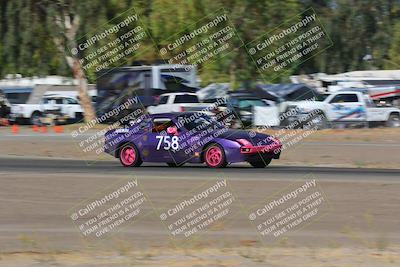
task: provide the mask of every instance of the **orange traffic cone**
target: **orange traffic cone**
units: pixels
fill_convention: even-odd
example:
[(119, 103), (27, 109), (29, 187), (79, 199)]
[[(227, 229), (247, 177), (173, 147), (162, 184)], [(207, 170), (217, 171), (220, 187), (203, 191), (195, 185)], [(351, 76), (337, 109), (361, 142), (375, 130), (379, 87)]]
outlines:
[(46, 133), (47, 131), (47, 130), (46, 126), (42, 126), (41, 129), (41, 130), (42, 133)]
[(12, 129), (12, 133), (14, 134), (18, 134), (19, 132), (19, 126), (17, 124), (13, 124)]
[(38, 132), (39, 130), (39, 126), (37, 125), (33, 125), (33, 130), (34, 132)]
[(55, 125), (54, 128), (53, 127), (55, 133), (63, 133), (63, 127), (59, 125)]

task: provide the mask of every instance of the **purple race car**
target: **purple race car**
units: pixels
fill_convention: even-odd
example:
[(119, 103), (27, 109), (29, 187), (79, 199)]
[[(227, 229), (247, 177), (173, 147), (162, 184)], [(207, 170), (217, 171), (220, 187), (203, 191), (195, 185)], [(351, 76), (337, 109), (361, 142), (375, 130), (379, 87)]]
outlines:
[(181, 166), (185, 163), (205, 163), (209, 167), (215, 168), (224, 167), (229, 163), (242, 162), (249, 162), (253, 167), (260, 168), (266, 167), (273, 159), (279, 159), (282, 145), (280, 141), (268, 135), (248, 131), (229, 129), (217, 120), (202, 113), (191, 112), (173, 113), (144, 115), (129, 127), (110, 130), (105, 135), (105, 143), (104, 148), (105, 152), (119, 158), (122, 165), (128, 167), (138, 167), (144, 162), (164, 162), (171, 166)]

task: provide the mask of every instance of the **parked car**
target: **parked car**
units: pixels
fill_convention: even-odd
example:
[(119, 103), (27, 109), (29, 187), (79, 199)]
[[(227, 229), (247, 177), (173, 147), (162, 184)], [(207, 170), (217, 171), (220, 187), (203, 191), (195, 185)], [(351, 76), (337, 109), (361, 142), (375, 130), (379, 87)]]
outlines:
[(39, 104), (13, 104), (11, 107), (11, 114), (10, 118), (11, 122), (24, 121), (28, 120), (31, 124), (40, 124), (43, 113), (47, 110), (60, 109), (61, 113), (70, 120), (77, 121), (81, 120), (83, 117), (83, 110), (76, 98), (70, 96), (56, 95), (44, 95), (42, 99)]
[(231, 112), (235, 117), (235, 121), (233, 124), (233, 128), (239, 128), (248, 127), (252, 126), (253, 122), (254, 112), (254, 107), (267, 107), (271, 105), (268, 102), (258, 97), (248, 93), (229, 93), (227, 100), (227, 104), (226, 106)]
[(150, 114), (167, 113), (175, 112), (194, 111), (199, 111), (204, 110), (211, 105), (210, 104), (204, 103), (200, 103), (198, 96), (193, 93), (189, 93), (184, 92), (180, 93), (168, 93), (160, 95), (159, 101), (156, 106), (151, 106), (147, 109)]
[(362, 93), (362, 92), (348, 90), (350, 91), (340, 91), (327, 96), (326, 98), (322, 97), (314, 101), (306, 101), (292, 102), (288, 108), (297, 108), (298, 111), (291, 118), (291, 120), (299, 122), (299, 125), (312, 121), (318, 129), (325, 128), (330, 124), (358, 124), (369, 124), (367, 125), (378, 124), (385, 125), (389, 127), (400, 127), (400, 109), (392, 107), (377, 107), (368, 95)]
[(266, 167), (273, 159), (279, 159), (282, 145), (279, 141), (271, 136), (259, 133), (250, 133), (246, 131), (229, 129), (214, 119), (202, 113), (190, 112), (176, 113), (153, 114), (135, 122), (129, 127), (111, 130), (106, 133), (104, 151), (120, 160), (121, 164), (126, 167), (138, 167), (144, 162), (164, 162), (171, 166), (181, 166), (185, 163), (206, 163), (207, 167), (216, 168), (225, 167), (228, 163), (243, 162), (249, 162), (253, 167), (260, 168)]

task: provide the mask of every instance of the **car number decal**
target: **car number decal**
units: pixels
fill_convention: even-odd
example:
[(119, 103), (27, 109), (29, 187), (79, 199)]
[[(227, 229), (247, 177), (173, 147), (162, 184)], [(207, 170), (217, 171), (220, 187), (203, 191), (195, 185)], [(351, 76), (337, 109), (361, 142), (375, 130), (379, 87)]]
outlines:
[(160, 135), (155, 137), (158, 139), (159, 139), (158, 142), (156, 149), (156, 150), (160, 150), (161, 149), (161, 145), (164, 143), (163, 149), (165, 150), (169, 150), (172, 148), (173, 150), (177, 150), (179, 147), (178, 138), (177, 136), (173, 136), (171, 139), (171, 136), (166, 136)]

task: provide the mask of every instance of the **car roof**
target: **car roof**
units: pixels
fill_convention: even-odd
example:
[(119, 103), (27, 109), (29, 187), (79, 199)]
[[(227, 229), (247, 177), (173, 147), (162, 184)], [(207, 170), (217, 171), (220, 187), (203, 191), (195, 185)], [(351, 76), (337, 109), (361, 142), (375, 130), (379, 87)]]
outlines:
[(238, 98), (242, 97), (251, 98), (259, 98), (258, 96), (249, 92), (238, 92), (232, 91), (228, 93), (228, 96), (231, 97)]
[(344, 91), (339, 90), (334, 93), (339, 94), (349, 94), (360, 93), (364, 93), (358, 90), (352, 90), (348, 89), (346, 90), (342, 90)]
[(229, 92), (228, 95), (231, 96), (240, 96), (244, 95), (248, 96), (253, 95), (253, 94), (246, 92)]
[(257, 99), (262, 100), (261, 98), (256, 96), (247, 94), (242, 94), (244, 95), (237, 95), (231, 96), (231, 98), (240, 99), (238, 100), (243, 99)]
[(161, 94), (160, 97), (163, 96), (178, 95), (196, 95), (197, 97), (197, 94), (188, 92), (179, 92), (175, 93), (169, 93)]
[(61, 95), (57, 94), (46, 94), (42, 96), (44, 97), (42, 98), (71, 98), (76, 100), (76, 97), (72, 96)]

